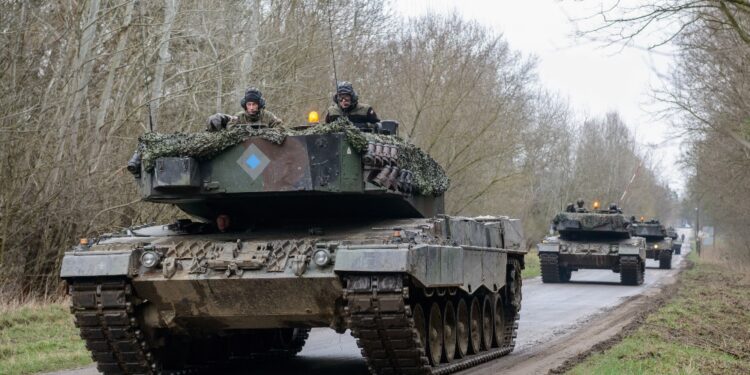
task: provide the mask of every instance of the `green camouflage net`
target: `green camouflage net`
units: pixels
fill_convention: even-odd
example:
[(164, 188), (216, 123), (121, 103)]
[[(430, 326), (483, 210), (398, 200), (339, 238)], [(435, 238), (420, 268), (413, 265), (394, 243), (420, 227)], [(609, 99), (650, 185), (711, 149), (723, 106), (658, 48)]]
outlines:
[(151, 132), (140, 137), (138, 148), (141, 154), (142, 162), (146, 171), (153, 170), (156, 159), (163, 157), (193, 157), (199, 160), (209, 160), (228, 148), (242, 142), (251, 137), (259, 137), (276, 144), (282, 144), (286, 136), (319, 134), (344, 133), (348, 142), (360, 155), (365, 153), (369, 142), (381, 143), (395, 145), (399, 148), (398, 157), (398, 168), (410, 170), (413, 174), (414, 184), (419, 194), (437, 196), (443, 194), (449, 188), (449, 179), (441, 166), (425, 152), (397, 136), (384, 135), (362, 132), (345, 119), (339, 119), (331, 123), (318, 125), (302, 130), (292, 130), (281, 128), (271, 128), (253, 129), (249, 126), (237, 125), (222, 131), (212, 132), (164, 134)]
[[(583, 213), (561, 212), (554, 217), (553, 222), (556, 226), (558, 231), (563, 231), (573, 229), (595, 231), (627, 231), (628, 220), (620, 214)], [(580, 228), (576, 225), (571, 225), (571, 221), (580, 223)]]

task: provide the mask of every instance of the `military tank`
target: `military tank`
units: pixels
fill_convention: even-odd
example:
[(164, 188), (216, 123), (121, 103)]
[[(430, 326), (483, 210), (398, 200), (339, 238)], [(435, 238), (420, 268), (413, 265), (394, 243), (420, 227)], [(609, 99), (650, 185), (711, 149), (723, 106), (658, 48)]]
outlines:
[(148, 374), (174, 370), (210, 370), (269, 358), (290, 357), (301, 351), (312, 327), (329, 327), (342, 334), (350, 328), (372, 374), (443, 374), (461, 370), (510, 353), (514, 347), (521, 303), (521, 276), (526, 250), (520, 221), (503, 216), (461, 217), (444, 215), (443, 194), (449, 183), (441, 167), (419, 149), (379, 130), (395, 127), (379, 127), (368, 133), (344, 122), (296, 131), (234, 127), (221, 132), (165, 135), (149, 133), (141, 137), (140, 147), (129, 164), (144, 202), (174, 205), (193, 217), (162, 225), (143, 226), (86, 240), (64, 255), (60, 276), (68, 283), (75, 322), (100, 371), (105, 374)]
[(653, 219), (645, 221), (643, 219), (632, 224), (631, 229), (634, 235), (645, 238), (647, 242), (647, 246), (646, 255), (648, 259), (653, 259), (659, 262), (659, 269), (671, 269), (673, 246), (672, 238), (668, 236), (664, 225), (660, 223), (658, 219)]
[(630, 223), (613, 204), (608, 210), (599, 210), (598, 203), (595, 202), (593, 211), (584, 208), (583, 201), (578, 201), (578, 207), (569, 205), (564, 212), (557, 214), (552, 221), (553, 226), (559, 235), (547, 237), (537, 246), (540, 258), (542, 279), (542, 283), (564, 283), (570, 281), (573, 272), (582, 269), (609, 269), (620, 274), (622, 285), (641, 285), (644, 280), (646, 253), (646, 240), (640, 237), (632, 236), (628, 229)]
[(667, 228), (667, 236), (671, 238), (672, 240), (672, 253), (678, 255), (680, 255), (683, 242), (684, 241), (681, 241), (679, 236), (677, 232), (674, 227), (671, 226)]

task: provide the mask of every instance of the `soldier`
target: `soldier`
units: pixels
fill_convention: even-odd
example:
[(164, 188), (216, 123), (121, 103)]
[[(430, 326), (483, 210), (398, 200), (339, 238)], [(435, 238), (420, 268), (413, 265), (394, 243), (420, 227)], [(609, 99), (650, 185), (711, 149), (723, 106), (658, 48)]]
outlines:
[(265, 101), (260, 90), (254, 87), (250, 87), (246, 91), (244, 96), (240, 103), (243, 111), (232, 116), (220, 113), (216, 113), (208, 118), (207, 131), (216, 131), (225, 129), (227, 126), (238, 125), (263, 125), (269, 127), (282, 127), (282, 120), (269, 111), (265, 109)]
[(374, 124), (380, 122), (380, 120), (374, 111), (372, 107), (366, 104), (358, 102), (358, 96), (351, 83), (345, 81), (337, 83), (337, 91), (333, 98), (335, 105), (332, 105), (328, 108), (325, 120), (327, 124), (342, 116), (347, 118), (353, 123), (357, 124), (370, 123)]
[(221, 214), (217, 216), (216, 221), (216, 226), (219, 231), (223, 233), (227, 231), (227, 230), (231, 224), (231, 221), (229, 216), (225, 214)]
[(581, 198), (579, 198), (576, 202), (577, 207), (576, 210), (576, 211), (580, 213), (584, 213), (587, 212), (587, 211), (584, 206), (584, 200)]
[(573, 203), (568, 203), (566, 207), (565, 212), (569, 212), (573, 213), (577, 211), (576, 210), (575, 207)]

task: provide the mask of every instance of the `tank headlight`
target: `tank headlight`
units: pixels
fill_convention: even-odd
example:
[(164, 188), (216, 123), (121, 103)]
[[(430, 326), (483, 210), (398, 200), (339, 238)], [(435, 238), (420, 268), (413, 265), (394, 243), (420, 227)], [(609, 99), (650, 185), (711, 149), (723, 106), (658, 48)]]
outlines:
[(660, 248), (659, 247), (658, 244), (655, 244), (654, 247), (656, 249)]
[(321, 267), (325, 266), (329, 264), (331, 260), (331, 256), (329, 252), (326, 250), (320, 249), (322, 250), (317, 250), (313, 255), (313, 260), (316, 265)]
[(151, 268), (157, 265), (160, 259), (160, 255), (154, 251), (146, 251), (141, 255), (140, 259), (141, 263), (144, 267)]

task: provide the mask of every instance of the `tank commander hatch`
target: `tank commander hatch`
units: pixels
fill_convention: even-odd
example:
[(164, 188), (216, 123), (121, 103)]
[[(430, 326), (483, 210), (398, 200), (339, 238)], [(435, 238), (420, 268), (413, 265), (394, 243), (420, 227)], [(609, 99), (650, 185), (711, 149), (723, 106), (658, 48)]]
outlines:
[(245, 95), (240, 102), (243, 111), (239, 112), (233, 116), (225, 114), (219, 113), (212, 115), (208, 118), (206, 130), (210, 132), (222, 130), (229, 126), (238, 125), (247, 125), (272, 128), (282, 126), (282, 120), (271, 112), (265, 109), (266, 103), (259, 88), (251, 87), (245, 91)]
[(340, 117), (345, 117), (354, 124), (364, 124), (368, 123), (373, 124), (380, 122), (380, 120), (372, 107), (366, 104), (358, 102), (358, 96), (350, 82), (343, 81), (338, 83), (336, 92), (333, 96), (334, 104), (329, 107), (326, 114), (325, 120), (326, 124), (334, 121)]

